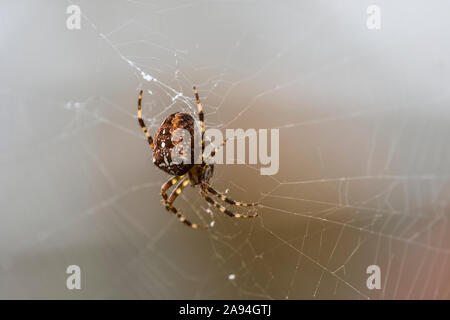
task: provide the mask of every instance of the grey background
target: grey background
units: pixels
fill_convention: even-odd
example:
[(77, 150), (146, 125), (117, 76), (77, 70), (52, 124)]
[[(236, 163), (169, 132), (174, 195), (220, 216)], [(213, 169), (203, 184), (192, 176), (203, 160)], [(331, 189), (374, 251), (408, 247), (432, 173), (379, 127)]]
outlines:
[[(132, 298), (145, 299), (248, 298), (286, 299), (316, 298), (337, 299), (450, 298), (449, 152), (450, 114), (448, 109), (450, 84), (448, 2), (444, 1), (204, 1), (77, 1), (83, 16), (80, 30), (66, 29), (66, 9), (72, 2), (56, 1), (1, 1), (0, 18), (0, 298)], [(280, 170), (276, 176), (260, 176), (258, 166), (234, 165), (217, 167), (213, 185), (219, 190), (229, 189), (229, 196), (243, 201), (261, 201), (260, 217), (254, 220), (234, 220), (212, 209), (212, 218), (197, 191), (189, 188), (176, 204), (191, 220), (216, 223), (209, 231), (196, 231), (183, 226), (161, 206), (159, 189), (168, 176), (151, 164), (151, 152), (136, 121), (138, 90), (144, 89), (144, 114), (153, 134), (166, 115), (176, 111), (196, 112), (191, 86), (197, 85), (205, 109), (208, 128), (280, 128)], [(67, 291), (65, 269), (73, 263), (82, 267), (82, 290)], [(382, 290), (366, 289), (366, 267), (373, 264), (381, 266)], [(372, 3), (381, 6), (381, 31), (368, 30), (366, 8)], [(140, 72), (154, 77), (158, 81), (146, 81)]]

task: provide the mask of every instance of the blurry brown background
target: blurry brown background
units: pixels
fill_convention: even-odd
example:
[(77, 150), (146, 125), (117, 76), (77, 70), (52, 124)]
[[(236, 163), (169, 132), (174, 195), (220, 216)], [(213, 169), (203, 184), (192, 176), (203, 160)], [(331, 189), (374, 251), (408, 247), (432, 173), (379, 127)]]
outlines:
[[(450, 86), (448, 1), (394, 1), (282, 1), (154, 1), (77, 1), (83, 16), (80, 30), (66, 29), (66, 9), (72, 2), (56, 1), (2, 1), (0, 11), (0, 298), (137, 298), (141, 299), (252, 298), (284, 299), (315, 298), (337, 299), (450, 298), (449, 176)], [(144, 114), (153, 134), (164, 117), (175, 111), (195, 112), (191, 86), (198, 85), (209, 128), (280, 128), (280, 170), (276, 176), (260, 176), (258, 166), (233, 165), (217, 167), (213, 185), (241, 201), (261, 201), (260, 217), (254, 220), (234, 220), (212, 209), (212, 218), (196, 190), (188, 189), (176, 204), (191, 220), (216, 223), (209, 231), (195, 231), (184, 226), (161, 206), (159, 188), (168, 177), (151, 163), (151, 153), (137, 124), (136, 109), (138, 90), (144, 88)], [(65, 269), (73, 263), (82, 267), (82, 290), (67, 290)], [(382, 290), (366, 289), (366, 267), (375, 264), (381, 267)], [(367, 7), (376, 3), (381, 9), (381, 30), (367, 30)], [(146, 81), (142, 75), (150, 75), (158, 81)]]

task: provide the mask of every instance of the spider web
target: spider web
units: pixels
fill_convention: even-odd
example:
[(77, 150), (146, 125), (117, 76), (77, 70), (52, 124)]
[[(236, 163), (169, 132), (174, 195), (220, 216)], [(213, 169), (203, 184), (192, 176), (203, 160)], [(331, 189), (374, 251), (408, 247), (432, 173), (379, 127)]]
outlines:
[[(1, 95), (8, 108), (2, 108), (3, 134), (7, 138), (1, 146), (3, 210), (0, 238), (0, 297), (29, 297), (252, 299), (349, 298), (353, 299), (450, 298), (449, 178), (448, 117), (448, 48), (439, 42), (447, 29), (442, 2), (426, 8), (412, 2), (382, 5), (383, 23), (381, 31), (369, 31), (365, 26), (367, 2), (344, 7), (331, 1), (297, 3), (291, 2), (188, 1), (162, 1), (66, 2), (43, 9), (10, 4), (11, 17), (35, 19), (38, 11), (44, 35), (36, 35), (32, 24), (22, 27), (24, 41), (18, 43), (10, 33), (3, 36), (9, 47), (28, 48), (34, 59), (22, 54), (4, 57), (6, 74), (21, 74), (22, 80), (3, 81)], [(137, 94), (144, 89), (143, 114), (153, 136), (165, 116), (176, 111), (197, 113), (191, 86), (197, 85), (204, 109), (207, 128), (278, 128), (280, 132), (280, 170), (276, 176), (261, 176), (257, 165), (223, 165), (216, 168), (212, 184), (235, 200), (261, 202), (258, 219), (232, 219), (209, 207), (196, 190), (187, 187), (175, 204), (190, 220), (215, 226), (205, 231), (194, 231), (180, 224), (160, 203), (159, 188), (169, 177), (151, 164), (151, 152), (137, 123)], [(66, 265), (79, 264), (83, 275), (83, 290), (71, 293), (64, 287)], [(82, 11), (82, 30), (65, 30), (65, 6), (75, 3)], [(377, 264), (381, 271), (381, 290), (368, 290), (366, 268)], [(233, 212), (252, 213), (237, 207)], [(46, 71), (45, 82), (38, 82)]]

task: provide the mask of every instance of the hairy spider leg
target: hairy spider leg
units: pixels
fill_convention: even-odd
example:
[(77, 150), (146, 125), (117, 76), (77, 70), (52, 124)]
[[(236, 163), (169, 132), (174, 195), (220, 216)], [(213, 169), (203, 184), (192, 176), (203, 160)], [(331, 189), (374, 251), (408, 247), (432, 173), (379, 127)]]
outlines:
[(225, 207), (214, 200), (207, 195), (207, 189), (203, 187), (200, 191), (201, 194), (206, 201), (215, 207), (219, 209), (219, 211), (226, 214), (231, 217), (238, 218), (254, 218), (258, 216), (258, 214), (257, 213), (253, 215), (248, 215), (236, 214), (230, 211)]
[(201, 123), (201, 154), (200, 156), (203, 164), (203, 156), (205, 145), (204, 135), (205, 131), (205, 126), (204, 117), (203, 108), (201, 104), (200, 100), (196, 87), (194, 86), (193, 88), (197, 104), (198, 111), (200, 123)]
[(194, 229), (205, 229), (210, 227), (206, 225), (201, 225), (194, 223), (190, 222), (185, 216), (180, 213), (180, 211), (173, 206), (173, 203), (186, 186), (189, 184), (190, 180), (186, 178), (180, 182), (177, 186), (175, 190), (173, 191), (169, 197), (169, 199), (164, 201), (165, 206), (168, 211), (173, 213), (179, 220), (181, 222), (190, 227)]
[(141, 89), (139, 96), (138, 103), (138, 121), (144, 133), (145, 134), (149, 144), (153, 151), (154, 147), (154, 144), (153, 139), (148, 131), (147, 127), (146, 126), (142, 117), (142, 111), (141, 104), (143, 92)]
[(222, 143), (214, 149), (208, 157), (206, 161), (204, 162), (207, 163), (212, 159), (213, 159), (215, 155), (220, 149), (223, 145), (225, 145), (228, 139), (227, 137), (226, 139), (224, 139)]
[(183, 176), (176, 176), (169, 179), (161, 188), (161, 193), (162, 197), (166, 202), (167, 198), (167, 193), (166, 195), (167, 190), (173, 186), (175, 184), (186, 175), (181, 175)]
[(238, 201), (232, 200), (232, 199), (217, 191), (208, 184), (205, 183), (205, 184), (204, 188), (210, 193), (223, 201), (229, 204), (243, 207), (256, 206), (258, 206), (258, 203), (246, 203)]

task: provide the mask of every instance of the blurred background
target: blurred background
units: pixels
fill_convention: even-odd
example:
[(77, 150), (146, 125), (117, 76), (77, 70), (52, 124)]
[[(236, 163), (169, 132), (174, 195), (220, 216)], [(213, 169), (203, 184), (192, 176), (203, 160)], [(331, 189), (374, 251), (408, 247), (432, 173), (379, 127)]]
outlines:
[[(374, 299), (450, 299), (450, 226), (449, 222), (450, 162), (450, 90), (449, 2), (445, 1), (243, 1), (124, 1), (1, 1), (0, 9), (0, 298), (113, 299)], [(280, 130), (280, 171), (274, 176), (261, 176), (257, 165), (217, 165), (212, 184), (236, 200), (261, 202), (258, 219), (232, 219), (209, 207), (196, 190), (188, 187), (175, 204), (191, 221), (215, 224), (206, 231), (187, 228), (161, 206), (160, 186), (170, 177), (152, 164), (150, 149), (137, 122), (137, 100), (139, 89), (144, 90), (143, 114), (153, 135), (166, 115), (179, 111), (196, 113), (192, 85), (197, 85), (205, 109), (207, 127), (221, 129), (276, 128)], [(81, 269), (81, 290), (66, 289), (66, 267), (77, 264)], [(369, 265), (381, 267), (381, 289), (369, 290), (366, 284)], [(369, 29), (367, 8), (375, 3), (381, 11), (380, 29)], [(80, 29), (69, 29), (66, 22), (73, 15), (65, 10), (72, 4), (81, 9)]]

